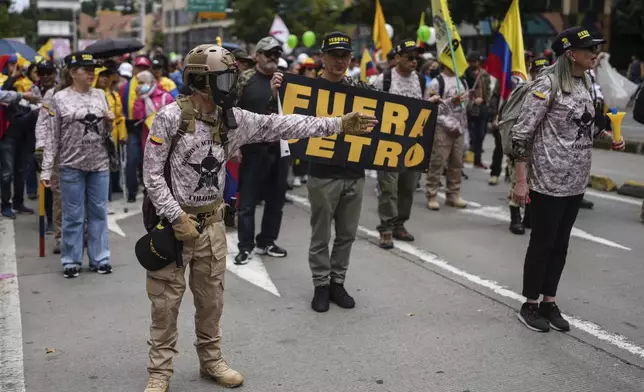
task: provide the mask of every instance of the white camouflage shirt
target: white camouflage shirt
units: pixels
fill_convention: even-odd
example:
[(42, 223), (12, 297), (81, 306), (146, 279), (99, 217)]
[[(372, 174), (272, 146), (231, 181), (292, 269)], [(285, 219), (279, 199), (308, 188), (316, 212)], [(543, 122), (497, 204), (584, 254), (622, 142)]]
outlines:
[(105, 121), (105, 114), (109, 109), (104, 91), (92, 88), (88, 92), (80, 93), (69, 87), (56, 93), (50, 102), (51, 134), (46, 140), (42, 168), (42, 179), (49, 180), (54, 160), (58, 156), (60, 167), (67, 167), (88, 172), (109, 171), (109, 159), (105, 139), (111, 132), (112, 121)]
[[(179, 131), (181, 110), (176, 102), (166, 106), (159, 111), (152, 124), (144, 154), (143, 175), (145, 186), (158, 214), (166, 217), (171, 223), (182, 214), (182, 206), (196, 207), (208, 205), (223, 197), (226, 173), (225, 165), (231, 154), (245, 144), (263, 142), (273, 142), (282, 139), (299, 139), (311, 137), (329, 136), (341, 132), (341, 118), (320, 118), (297, 115), (282, 116), (276, 115), (260, 115), (237, 108), (233, 109), (238, 128), (228, 131), (228, 144), (225, 149), (220, 145), (214, 143), (211, 130), (212, 126), (200, 121), (195, 121), (195, 133), (185, 133), (178, 141), (172, 156), (168, 157), (172, 138)], [(172, 195), (164, 177), (164, 165), (169, 158)]]
[[(391, 71), (391, 85), (388, 92), (392, 94), (419, 99), (423, 99), (421, 87), (419, 83), (419, 76), (414, 72), (408, 76), (404, 77), (398, 73), (397, 69), (393, 68)], [(384, 83), (384, 73), (380, 73), (375, 80), (373, 84), (375, 88), (382, 91)]]
[(513, 154), (516, 160), (529, 162), (528, 184), (530, 189), (547, 195), (559, 197), (578, 195), (584, 193), (587, 187), (590, 173), (594, 132), (595, 112), (591, 95), (584, 79), (576, 77), (572, 94), (564, 94), (560, 88), (550, 105), (551, 83), (549, 77), (542, 77), (537, 79), (525, 99), (522, 111), (512, 131)]
[(38, 118), (36, 125), (35, 132), (36, 141), (35, 148), (37, 150), (45, 148), (47, 139), (51, 134), (51, 119), (50, 114), (51, 106), (50, 108), (51, 102), (56, 88), (50, 88), (45, 94), (41, 101), (42, 105), (39, 111)]
[[(457, 132), (463, 134), (467, 127), (467, 112), (465, 106), (455, 105), (450, 101), (454, 96), (458, 95), (459, 87), (461, 92), (467, 91), (467, 87), (463, 84), (461, 80), (455, 76), (448, 76), (441, 74), (445, 84), (444, 92), (442, 98), (443, 102), (439, 106), (439, 112), (437, 118), (437, 127), (441, 128), (445, 131), (453, 133)], [(440, 95), (440, 86), (438, 77), (435, 77), (430, 83), (425, 95), (425, 99), (429, 99), (433, 95)]]

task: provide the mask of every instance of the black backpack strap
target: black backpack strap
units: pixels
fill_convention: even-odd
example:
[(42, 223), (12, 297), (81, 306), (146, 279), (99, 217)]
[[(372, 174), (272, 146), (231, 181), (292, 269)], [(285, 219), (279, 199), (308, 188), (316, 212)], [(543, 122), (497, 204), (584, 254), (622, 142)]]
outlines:
[(426, 87), (426, 82), (425, 77), (421, 72), (417, 72), (417, 75), (418, 77), (421, 90), (421, 99), (424, 99)]
[(435, 78), (438, 80), (439, 88), (439, 94), (441, 98), (443, 98), (445, 91), (445, 83), (444, 79), (442, 75), (439, 75)]
[(389, 92), (391, 86), (392, 78), (392, 72), (389, 68), (384, 71), (383, 78), (383, 91), (385, 92)]

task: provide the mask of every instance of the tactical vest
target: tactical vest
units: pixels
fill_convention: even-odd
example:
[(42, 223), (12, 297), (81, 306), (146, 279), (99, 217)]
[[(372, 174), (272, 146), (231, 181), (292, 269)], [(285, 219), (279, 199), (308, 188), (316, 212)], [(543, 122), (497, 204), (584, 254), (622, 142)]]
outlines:
[[(228, 139), (227, 130), (223, 123), (221, 110), (218, 106), (214, 114), (203, 114), (195, 110), (194, 106), (188, 96), (179, 96), (176, 101), (181, 111), (179, 130), (172, 138), (166, 162), (164, 168), (164, 176), (171, 194), (173, 194), (171, 182), (170, 158), (180, 138), (187, 133), (195, 133), (195, 121), (199, 120), (211, 126), (211, 132), (214, 143), (221, 146), (227, 152)], [(144, 225), (148, 233), (161, 222), (162, 218), (158, 216), (155, 208), (148, 195), (146, 190), (144, 190), (144, 198), (142, 208)]]

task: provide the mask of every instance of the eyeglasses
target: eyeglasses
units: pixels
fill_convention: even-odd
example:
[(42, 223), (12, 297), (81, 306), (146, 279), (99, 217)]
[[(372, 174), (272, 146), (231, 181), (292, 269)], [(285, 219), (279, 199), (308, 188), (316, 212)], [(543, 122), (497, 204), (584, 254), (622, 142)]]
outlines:
[(409, 55), (404, 56), (407, 60), (411, 62), (412, 61), (417, 61), (421, 58), (418, 56), (413, 54), (409, 54)]
[(261, 52), (265, 57), (270, 58), (277, 59), (281, 57), (282, 53), (281, 51), (273, 50), (271, 51), (267, 51)]

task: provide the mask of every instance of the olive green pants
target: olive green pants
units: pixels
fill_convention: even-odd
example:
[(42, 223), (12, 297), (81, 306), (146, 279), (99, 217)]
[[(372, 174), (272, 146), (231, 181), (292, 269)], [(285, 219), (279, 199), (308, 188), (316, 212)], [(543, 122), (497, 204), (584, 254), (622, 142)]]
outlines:
[(414, 193), (420, 177), (420, 172), (405, 171), (401, 173), (378, 171), (378, 185), (380, 191), (378, 201), (378, 211), (380, 219), (380, 224), (377, 228), (379, 232), (387, 232), (403, 226), (406, 221), (409, 220), (412, 206)]
[[(336, 283), (343, 284), (349, 264), (351, 250), (357, 231), (359, 223), (365, 179), (326, 179), (310, 177), (307, 183), (309, 200), (311, 207), (311, 227), (312, 231), (309, 252), (309, 262), (315, 287), (327, 285), (332, 281)], [(329, 243), (331, 239), (331, 228), (333, 222), (335, 229), (335, 237), (331, 253), (329, 253)]]

